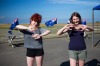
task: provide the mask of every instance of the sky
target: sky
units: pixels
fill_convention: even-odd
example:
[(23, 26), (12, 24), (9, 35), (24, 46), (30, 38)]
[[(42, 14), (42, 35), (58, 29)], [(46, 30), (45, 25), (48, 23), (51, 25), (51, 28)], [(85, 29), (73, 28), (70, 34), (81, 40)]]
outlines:
[[(58, 23), (67, 23), (68, 20), (73, 12), (77, 12), (80, 13), (81, 16), (84, 21), (85, 18), (87, 22), (92, 22), (92, 10), (95, 6), (100, 5), (100, 0), (0, 0), (0, 23), (12, 23), (16, 17), (17, 18), (18, 18), (20, 23), (29, 23), (29, 20), (31, 16), (35, 13), (38, 13), (42, 15), (42, 23), (46, 23), (45, 22), (56, 17), (58, 19)], [(94, 17), (95, 21), (100, 21), (100, 11), (96, 10), (93, 12), (95, 13)]]

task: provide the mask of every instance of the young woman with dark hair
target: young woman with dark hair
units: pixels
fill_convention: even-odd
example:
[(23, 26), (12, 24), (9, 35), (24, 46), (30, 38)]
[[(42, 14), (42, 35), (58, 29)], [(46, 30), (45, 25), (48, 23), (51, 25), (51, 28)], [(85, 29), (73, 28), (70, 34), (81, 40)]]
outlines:
[(81, 21), (81, 17), (79, 13), (75, 12), (73, 13), (72, 14), (70, 18), (70, 23), (66, 25), (62, 28), (59, 30), (58, 29), (57, 35), (60, 35), (66, 32), (68, 32), (68, 34), (70, 38), (69, 46), (68, 50), (70, 50), (68, 52), (69, 54), (70, 66), (77, 66), (78, 63), (78, 66), (84, 66), (85, 60), (87, 56), (86, 43), (85, 45), (84, 35), (84, 31), (93, 31), (93, 28), (89, 26), (85, 25), (84, 26), (81, 22), (83, 21)]

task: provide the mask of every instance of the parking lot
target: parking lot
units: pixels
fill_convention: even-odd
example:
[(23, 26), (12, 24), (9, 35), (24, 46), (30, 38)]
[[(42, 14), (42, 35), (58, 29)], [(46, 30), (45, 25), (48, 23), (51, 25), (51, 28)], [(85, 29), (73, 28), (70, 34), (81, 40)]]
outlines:
[[(71, 66), (69, 65), (68, 52), (68, 45), (69, 39), (68, 39), (64, 37), (62, 38), (56, 38), (48, 39), (44, 39), (44, 49), (45, 53), (43, 62), (43, 66)], [(9, 46), (8, 45), (5, 41), (5, 43), (0, 43), (0, 66), (27, 66), (26, 61), (26, 56), (25, 58), (26, 52), (26, 50), (23, 46), (23, 42), (20, 42), (16, 44), (16, 48), (13, 48)], [(100, 66), (100, 42), (94, 47), (92, 47), (92, 39), (85, 39), (87, 46), (88, 56), (86, 60), (85, 66)], [(99, 40), (99, 36), (95, 36), (98, 37), (94, 40)]]

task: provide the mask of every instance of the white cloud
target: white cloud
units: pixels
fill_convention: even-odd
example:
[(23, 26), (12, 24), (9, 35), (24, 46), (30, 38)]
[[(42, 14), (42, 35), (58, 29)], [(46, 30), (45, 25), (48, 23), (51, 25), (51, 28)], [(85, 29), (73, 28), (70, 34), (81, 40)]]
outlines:
[(49, 3), (62, 4), (76, 4), (89, 5), (98, 5), (99, 3), (100, 2), (94, 1), (90, 1), (86, 0), (88, 1), (76, 0), (48, 0), (49, 2)]

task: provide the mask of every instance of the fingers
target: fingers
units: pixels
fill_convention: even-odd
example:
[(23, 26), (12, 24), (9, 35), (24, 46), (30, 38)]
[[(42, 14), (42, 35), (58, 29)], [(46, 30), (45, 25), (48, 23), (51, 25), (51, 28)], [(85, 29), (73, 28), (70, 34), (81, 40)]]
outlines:
[(88, 29), (88, 26), (84, 25), (75, 26), (74, 24), (67, 24), (65, 28), (66, 29), (71, 30), (75, 30), (84, 31)]
[(36, 39), (39, 39), (41, 36), (38, 34), (33, 34), (32, 37)]
[(80, 31), (84, 31), (85, 29), (84, 28), (80, 28)]
[(84, 31), (89, 27), (85, 25), (82, 27), (81, 26), (81, 31)]

